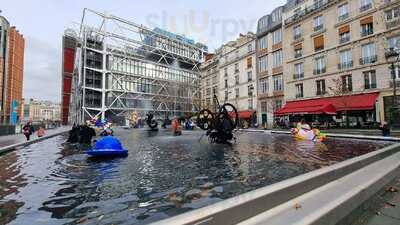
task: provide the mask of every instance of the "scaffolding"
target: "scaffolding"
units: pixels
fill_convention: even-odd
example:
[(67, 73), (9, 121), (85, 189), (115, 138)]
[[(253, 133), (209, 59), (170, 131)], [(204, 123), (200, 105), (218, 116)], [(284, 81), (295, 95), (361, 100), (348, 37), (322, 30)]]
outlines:
[(143, 116), (150, 111), (158, 118), (177, 116), (183, 116), (198, 111), (200, 103), (199, 94), (199, 66), (203, 59), (206, 46), (182, 36), (157, 28), (151, 29), (109, 14), (97, 12), (90, 9), (84, 9), (78, 37), (78, 43), (72, 89), (71, 110), (70, 116), (71, 122), (79, 123), (96, 118), (110, 119), (114, 122), (124, 123), (126, 118), (131, 118), (132, 114)]

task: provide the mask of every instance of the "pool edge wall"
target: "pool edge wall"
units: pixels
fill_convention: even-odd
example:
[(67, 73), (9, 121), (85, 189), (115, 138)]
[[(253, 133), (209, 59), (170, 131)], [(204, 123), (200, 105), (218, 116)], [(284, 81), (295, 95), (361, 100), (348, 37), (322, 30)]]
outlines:
[(36, 143), (43, 141), (47, 139), (55, 137), (69, 132), (69, 130), (63, 130), (65, 131), (60, 131), (53, 134), (50, 134), (43, 137), (28, 141), (18, 143), (3, 147), (0, 148), (0, 156), (1, 156), (10, 152), (17, 150), (17, 148), (21, 147), (25, 147), (30, 145)]
[[(163, 220), (151, 224), (154, 225), (176, 225), (183, 224), (187, 225), (220, 224), (228, 225), (232, 224), (236, 224), (260, 214), (286, 202), (343, 177), (388, 157), (396, 153), (400, 152), (400, 142), (394, 144), (370, 153), (357, 157), (326, 167), (292, 178), (261, 188), (233, 197), (211, 205)], [(388, 180), (383, 177), (382, 180)]]

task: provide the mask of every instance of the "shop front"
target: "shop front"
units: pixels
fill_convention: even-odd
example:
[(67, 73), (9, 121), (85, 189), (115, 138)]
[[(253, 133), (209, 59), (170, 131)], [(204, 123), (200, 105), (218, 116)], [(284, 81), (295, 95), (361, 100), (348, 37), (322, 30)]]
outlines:
[(376, 92), (370, 93), (333, 97), (293, 101), (288, 101), (283, 108), (276, 112), (275, 115), (277, 116), (289, 118), (291, 124), (295, 123), (303, 119), (316, 127), (324, 128), (341, 127), (364, 128), (376, 128), (378, 124), (376, 117), (376, 103), (379, 93)]

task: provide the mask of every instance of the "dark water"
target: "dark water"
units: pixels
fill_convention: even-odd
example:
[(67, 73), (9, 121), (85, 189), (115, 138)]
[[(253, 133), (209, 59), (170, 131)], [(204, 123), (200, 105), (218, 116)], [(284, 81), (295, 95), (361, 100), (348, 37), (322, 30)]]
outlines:
[(391, 144), (387, 142), (375, 142), (341, 139), (329, 139), (323, 144), (316, 144), (306, 141), (299, 142), (287, 135), (270, 135), (259, 133), (237, 133), (238, 141), (232, 146), (209, 144), (205, 138), (198, 142), (203, 132), (184, 132), (183, 136), (173, 137), (170, 132), (162, 131), (153, 134), (143, 130), (116, 130), (117, 134), (129, 150), (129, 154), (127, 158), (104, 161), (93, 161), (72, 146), (61, 146), (66, 137), (60, 136), (43, 141), (0, 157), (0, 224), (145, 224), (173, 216), (194, 209), (292, 177), (360, 155)]

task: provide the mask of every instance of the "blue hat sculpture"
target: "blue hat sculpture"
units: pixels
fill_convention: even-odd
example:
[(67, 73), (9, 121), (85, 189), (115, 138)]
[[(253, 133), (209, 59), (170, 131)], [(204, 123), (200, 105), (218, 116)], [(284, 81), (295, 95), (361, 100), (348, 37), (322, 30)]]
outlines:
[(125, 157), (128, 155), (128, 151), (124, 149), (121, 143), (117, 138), (109, 136), (103, 138), (96, 142), (95, 146), (90, 150), (85, 153), (93, 157)]

